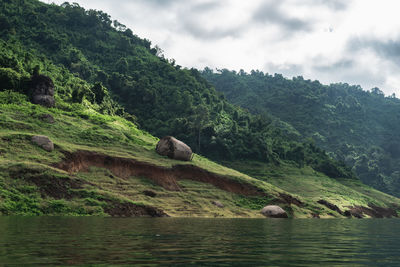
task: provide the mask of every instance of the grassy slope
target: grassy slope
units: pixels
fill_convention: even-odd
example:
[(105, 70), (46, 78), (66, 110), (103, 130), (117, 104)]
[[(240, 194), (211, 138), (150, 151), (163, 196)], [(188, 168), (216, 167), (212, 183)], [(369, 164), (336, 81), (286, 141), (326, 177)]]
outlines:
[(203, 76), (214, 85), (216, 89), (224, 94), (230, 102), (247, 109), (255, 114), (261, 114), (265, 112), (285, 122), (277, 125), (296, 138), (312, 138), (318, 147), (325, 149), (333, 158), (346, 162), (363, 182), (377, 189), (400, 197), (400, 144), (399, 129), (400, 100), (392, 96), (386, 98), (381, 91), (376, 88), (368, 92), (357, 86), (351, 86), (345, 83), (323, 85), (317, 81), (305, 80), (301, 77), (285, 78), (278, 73), (273, 76), (256, 71), (249, 74), (225, 70), (213, 72), (209, 69), (203, 72)]
[[(70, 174), (50, 166), (63, 160), (64, 155), (61, 151), (67, 151), (71, 152), (79, 150), (93, 151), (103, 154), (133, 159), (161, 166), (170, 167), (176, 164), (189, 164), (162, 157), (155, 153), (154, 149), (157, 139), (146, 133), (139, 130), (131, 123), (119, 117), (114, 117), (91, 113), (87, 110), (79, 112), (69, 112), (56, 109), (47, 109), (27, 103), (23, 105), (0, 105), (0, 155), (0, 211), (5, 214), (40, 214), (44, 213), (79, 214), (102, 214), (102, 205), (107, 205), (98, 201), (99, 196), (107, 196), (124, 201), (130, 201), (160, 207), (170, 215), (191, 216), (259, 216), (257, 211), (242, 208), (234, 204), (236, 200), (240, 202), (242, 197), (220, 190), (211, 185), (187, 180), (179, 181), (180, 185), (184, 190), (180, 192), (168, 191), (146, 179), (142, 177), (133, 177), (126, 180), (114, 176), (107, 170), (92, 167), (90, 171), (76, 174), (72, 178), (92, 182), (84, 190), (88, 191), (84, 198), (63, 199), (59, 200), (45, 195), (41, 197), (40, 188), (29, 182), (29, 174), (36, 171), (50, 174), (55, 179), (63, 179)], [(273, 193), (277, 191), (274, 186), (264, 183), (233, 170), (223, 167), (204, 158), (196, 155), (191, 164), (234, 179), (254, 184), (266, 191)], [(50, 137), (55, 144), (55, 151), (47, 152), (30, 142), (31, 135), (42, 134)], [(50, 124), (39, 119), (41, 114), (51, 114), (55, 119), (57, 123)], [(219, 200), (225, 204), (226, 208), (217, 210), (211, 203), (212, 200)], [(147, 197), (141, 192), (146, 189), (150, 189), (158, 194), (156, 198)]]
[(319, 200), (323, 199), (337, 206), (342, 210), (346, 210), (351, 206), (367, 206), (371, 204), (384, 207), (390, 207), (394, 204), (399, 205), (399, 199), (395, 197), (379, 191), (362, 183), (361, 181), (352, 179), (332, 179), (316, 171), (309, 167), (305, 167), (300, 169), (288, 164), (282, 164), (278, 167), (273, 165), (252, 161), (254, 162), (241, 162), (227, 163), (226, 165), (248, 174), (254, 177), (272, 184), (280, 188), (293, 195), (296, 195), (306, 200), (306, 203), (314, 203)]
[[(300, 208), (294, 205), (282, 205), (295, 217), (310, 217), (311, 213), (318, 212), (324, 217), (331, 211), (316, 203), (319, 198), (327, 199), (342, 207), (349, 205), (366, 205), (371, 202), (384, 206), (394, 203), (400, 204), (398, 199), (378, 192), (356, 182), (345, 181), (341, 183), (326, 177), (310, 169), (299, 169), (288, 166), (281, 167), (260, 165), (255, 166), (255, 162), (235, 165), (260, 179), (255, 179), (239, 172), (222, 166), (196, 155), (191, 163), (180, 162), (159, 156), (154, 150), (157, 139), (147, 133), (137, 129), (135, 125), (119, 117), (101, 115), (89, 109), (78, 107), (73, 111), (58, 109), (48, 109), (25, 102), (18, 104), (0, 104), (0, 214), (35, 214), (106, 215), (107, 209), (120, 203), (133, 203), (158, 207), (171, 216), (232, 217), (260, 217), (259, 210), (265, 205), (276, 199), (279, 193), (288, 193), (296, 195), (306, 205)], [(160, 166), (170, 167), (177, 164), (191, 164), (239, 182), (256, 186), (269, 197), (247, 197), (220, 189), (210, 184), (189, 180), (179, 180), (180, 191), (168, 191), (145, 177), (119, 178), (106, 169), (91, 167), (88, 172), (68, 173), (52, 166), (63, 160), (65, 151), (71, 152), (79, 150), (93, 151), (107, 155), (134, 159)], [(49, 153), (31, 143), (30, 137), (37, 134), (48, 135), (55, 144), (55, 150)], [(39, 116), (50, 113), (57, 121), (53, 124), (43, 121)], [(156, 193), (157, 197), (150, 197), (143, 194), (143, 190), (150, 190)], [(215, 199), (221, 202), (226, 206), (220, 209), (212, 204)], [(84, 182), (79, 188), (74, 187), (75, 182)]]

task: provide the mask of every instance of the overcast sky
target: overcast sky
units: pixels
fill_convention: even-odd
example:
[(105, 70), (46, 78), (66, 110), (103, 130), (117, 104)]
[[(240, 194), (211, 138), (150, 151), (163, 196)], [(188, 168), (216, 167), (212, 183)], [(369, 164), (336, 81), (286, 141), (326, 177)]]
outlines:
[[(163, 49), (165, 57), (175, 59), (177, 64), (187, 67), (195, 67), (201, 69), (207, 66), (211, 68), (224, 68), (249, 71), (253, 69), (258, 69), (271, 74), (280, 73), (289, 78), (300, 75), (308, 79), (317, 79), (323, 83), (342, 82), (360, 85), (367, 90), (377, 86), (388, 95), (394, 93), (400, 97), (400, 0), (253, 0), (249, 1), (239, 0), (83, 0), (72, 0), (87, 8), (101, 10), (128, 27), (141, 38), (146, 38)], [(43, 0), (43, 2), (61, 4), (63, 0)]]

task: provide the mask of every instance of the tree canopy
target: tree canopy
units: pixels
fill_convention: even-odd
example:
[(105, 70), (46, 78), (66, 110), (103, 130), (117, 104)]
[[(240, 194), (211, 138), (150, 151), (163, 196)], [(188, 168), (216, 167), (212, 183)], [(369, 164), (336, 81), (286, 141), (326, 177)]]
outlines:
[(66, 102), (89, 104), (104, 113), (121, 114), (133, 120), (144, 129), (156, 136), (172, 135), (187, 143), (197, 152), (217, 160), (253, 159), (278, 164), (282, 161), (290, 161), (301, 166), (307, 164), (333, 177), (354, 177), (352, 173), (343, 163), (333, 160), (312, 142), (299, 142), (290, 137), (293, 132), (285, 132), (275, 124), (282, 123), (266, 113), (252, 115), (246, 110), (229, 103), (195, 68), (187, 69), (175, 64), (174, 60), (165, 58), (160, 48), (154, 45), (148, 40), (140, 38), (118, 21), (112, 21), (109, 15), (101, 11), (93, 10), (86, 10), (75, 3), (71, 4), (67, 2), (59, 6), (53, 4), (49, 5), (35, 0), (19, 0), (15, 1), (1, 1), (0, 6), (0, 36), (1, 40), (0, 77), (3, 89), (22, 91), (26, 89), (25, 81), (37, 70), (36, 65), (44, 73), (55, 80), (56, 96)]
[(220, 92), (224, 94), (229, 101), (249, 110), (254, 114), (269, 113), (286, 123), (277, 125), (284, 131), (288, 130), (299, 134), (297, 140), (312, 139), (316, 145), (328, 151), (330, 156), (349, 165), (364, 182), (379, 189), (400, 196), (400, 100), (393, 96), (385, 97), (380, 89), (374, 88), (370, 91), (365, 91), (359, 86), (353, 86), (343, 83), (324, 85), (317, 81), (306, 80), (301, 76), (288, 79), (279, 74), (271, 75), (256, 71), (249, 73), (224, 70), (214, 71), (206, 68), (201, 74)]

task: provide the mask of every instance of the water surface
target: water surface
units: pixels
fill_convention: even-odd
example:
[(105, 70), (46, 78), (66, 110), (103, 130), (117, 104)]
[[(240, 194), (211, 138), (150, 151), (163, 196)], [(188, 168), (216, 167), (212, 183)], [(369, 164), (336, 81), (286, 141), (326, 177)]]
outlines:
[(17, 264), (87, 265), (94, 264), (137, 264), (141, 266), (174, 265), (189, 266), (302, 266), (400, 266), (400, 220), (392, 219), (349, 220), (345, 219), (320, 220), (316, 219), (222, 219), (150, 218), (46, 217), (0, 217), (0, 265)]

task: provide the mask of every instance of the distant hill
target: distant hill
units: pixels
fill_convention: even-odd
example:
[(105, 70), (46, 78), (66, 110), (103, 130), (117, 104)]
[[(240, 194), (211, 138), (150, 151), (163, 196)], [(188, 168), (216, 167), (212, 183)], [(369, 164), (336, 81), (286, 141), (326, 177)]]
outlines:
[(302, 139), (312, 139), (316, 145), (326, 149), (332, 157), (349, 165), (362, 181), (379, 189), (400, 196), (400, 100), (393, 96), (387, 97), (377, 88), (373, 88), (369, 93), (358, 86), (353, 86), (343, 83), (324, 85), (317, 81), (305, 80), (301, 77), (288, 79), (279, 74), (271, 75), (256, 71), (249, 73), (224, 70), (214, 72), (208, 68), (201, 73), (219, 92), (223, 93), (230, 102), (246, 109), (255, 114), (269, 113), (292, 126), (300, 134)]

